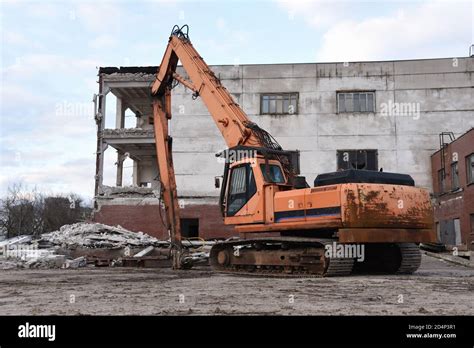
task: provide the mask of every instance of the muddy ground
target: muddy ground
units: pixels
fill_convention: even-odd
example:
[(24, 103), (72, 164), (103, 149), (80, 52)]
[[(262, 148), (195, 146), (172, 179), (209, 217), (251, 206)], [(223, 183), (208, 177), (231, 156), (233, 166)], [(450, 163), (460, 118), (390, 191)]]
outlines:
[(186, 271), (174, 271), (167, 269), (106, 268), (31, 270), (24, 269), (0, 271), (0, 315), (192, 315), (209, 314), (320, 315), (474, 315), (474, 269), (452, 264), (424, 255), (421, 268), (412, 276), (391, 276), (383, 275), (328, 278), (272, 278), (248, 277), (214, 274), (207, 267)]

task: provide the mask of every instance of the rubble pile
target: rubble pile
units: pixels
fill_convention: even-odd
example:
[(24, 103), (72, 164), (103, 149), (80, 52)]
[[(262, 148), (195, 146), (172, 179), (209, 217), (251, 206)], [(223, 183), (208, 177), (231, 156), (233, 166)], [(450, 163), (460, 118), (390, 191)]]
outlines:
[[(35, 239), (30, 236), (19, 236), (0, 242), (0, 269), (27, 268), (81, 268), (91, 264), (97, 267), (112, 266), (153, 267), (170, 267), (170, 241), (163, 241), (141, 232), (133, 232), (119, 226), (111, 226), (98, 223), (78, 223), (63, 226), (57, 231), (46, 233)], [(183, 245), (188, 251), (186, 258), (194, 264), (208, 263), (209, 251), (214, 242), (184, 240)]]
[(16, 260), (15, 261), (9, 260), (4, 260), (0, 259), (0, 270), (7, 270), (11, 269), (22, 268), (23, 266), (24, 265)]
[(161, 241), (142, 232), (132, 232), (119, 226), (115, 227), (97, 223), (78, 223), (74, 224), (61, 226), (60, 230), (41, 235), (41, 243), (47, 242), (54, 246), (59, 246), (71, 249), (76, 247), (97, 248), (111, 248), (134, 247), (161, 246), (170, 245), (165, 241)]
[(62, 268), (67, 260), (65, 255), (58, 255), (54, 253), (54, 250), (46, 249), (40, 249), (35, 251), (34, 255), (31, 253), (24, 253), (20, 255), (9, 255), (7, 254), (0, 258), (0, 270), (5, 270), (19, 268)]
[[(126, 186), (116, 187), (112, 187), (103, 185), (100, 189), (100, 194), (106, 197), (129, 197), (127, 198), (134, 197), (157, 197), (155, 193), (152, 189), (147, 187)], [(159, 197), (159, 190), (158, 192), (157, 191)]]

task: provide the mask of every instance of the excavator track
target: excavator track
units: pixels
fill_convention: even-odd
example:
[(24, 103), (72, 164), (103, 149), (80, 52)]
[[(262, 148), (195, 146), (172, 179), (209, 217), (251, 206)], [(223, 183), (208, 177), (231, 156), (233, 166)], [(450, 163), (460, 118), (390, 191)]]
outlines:
[(365, 245), (365, 253), (364, 262), (356, 262), (352, 273), (361, 274), (412, 274), (418, 269), (421, 263), (421, 253), (418, 246), (413, 243), (370, 243)]
[(212, 248), (210, 254), (210, 263), (215, 272), (244, 275), (279, 277), (330, 277), (345, 276), (355, 273), (375, 274), (379, 273), (388, 274), (410, 274), (415, 272), (421, 264), (421, 254), (417, 245), (412, 243), (386, 244), (372, 244), (369, 250), (370, 255), (369, 262), (358, 262), (353, 258), (330, 258), (325, 255), (325, 246), (338, 241), (331, 239), (325, 239), (290, 237), (275, 237), (273, 238), (239, 239), (216, 243)]
[(220, 242), (214, 245), (210, 253), (210, 263), (214, 270), (218, 272), (245, 275), (254, 275), (284, 277), (325, 277), (350, 275), (355, 259), (341, 258), (329, 258), (325, 256), (325, 246), (336, 241), (332, 239), (300, 238), (294, 237), (275, 237), (273, 238), (243, 239)]
[(421, 253), (419, 248), (416, 244), (410, 243), (399, 243), (400, 252), (401, 256), (400, 266), (396, 272), (398, 274), (411, 274), (415, 272), (419, 268), (421, 264)]

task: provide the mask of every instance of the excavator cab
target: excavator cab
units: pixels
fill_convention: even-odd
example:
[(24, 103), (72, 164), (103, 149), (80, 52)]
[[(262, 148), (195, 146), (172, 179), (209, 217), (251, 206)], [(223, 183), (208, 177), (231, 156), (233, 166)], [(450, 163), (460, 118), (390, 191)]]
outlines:
[[(220, 197), (221, 214), (226, 218), (227, 223), (236, 223), (232, 217), (242, 217), (252, 215), (259, 215), (263, 209), (253, 209), (257, 206), (263, 204), (263, 196), (262, 188), (269, 185), (281, 186), (281, 189), (276, 188), (276, 191), (291, 187), (288, 183), (289, 180), (286, 174), (281, 162), (271, 156), (265, 151), (262, 153), (256, 148), (249, 148), (238, 147), (221, 152), (215, 156), (225, 158), (225, 165)], [(255, 218), (259, 221), (250, 221), (257, 222), (264, 219), (260, 218)]]

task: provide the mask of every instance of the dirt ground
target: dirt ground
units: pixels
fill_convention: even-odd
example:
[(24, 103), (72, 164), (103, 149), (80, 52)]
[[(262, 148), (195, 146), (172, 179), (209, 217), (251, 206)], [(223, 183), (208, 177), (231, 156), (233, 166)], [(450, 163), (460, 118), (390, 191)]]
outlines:
[(0, 271), (0, 315), (210, 315), (238, 315), (242, 314), (285, 315), (468, 315), (474, 315), (474, 269), (452, 264), (424, 255), (421, 268), (412, 276), (390, 276), (382, 275), (329, 278), (272, 278), (250, 277), (216, 274), (205, 268), (183, 271), (174, 271), (167, 269), (106, 268), (31, 270), (24, 269)]

